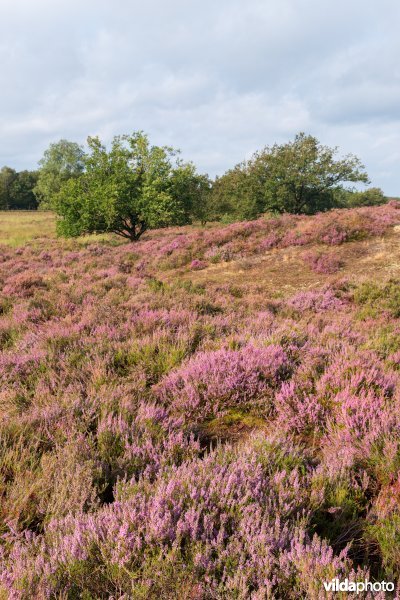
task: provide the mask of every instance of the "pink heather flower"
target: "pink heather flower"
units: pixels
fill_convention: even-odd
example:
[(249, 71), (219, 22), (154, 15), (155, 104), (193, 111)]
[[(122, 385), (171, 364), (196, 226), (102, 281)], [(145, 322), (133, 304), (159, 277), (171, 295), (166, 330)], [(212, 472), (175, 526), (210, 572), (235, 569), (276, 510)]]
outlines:
[(267, 413), (270, 408), (271, 396), (271, 390), (277, 387), (290, 369), (290, 362), (284, 350), (278, 346), (270, 346), (262, 348), (247, 346), (240, 350), (223, 350), (199, 353), (192, 359), (176, 371), (167, 376), (159, 385), (156, 391), (160, 399), (172, 408), (170, 409), (186, 416), (197, 414), (204, 416), (216, 415), (234, 406), (250, 407), (256, 405), (261, 406)]
[(346, 241), (348, 237), (348, 233), (337, 225), (331, 225), (326, 229), (321, 232), (319, 237), (320, 241), (326, 244), (331, 245), (339, 245)]
[(198, 259), (194, 259), (191, 263), (190, 265), (190, 269), (193, 270), (201, 270), (207, 267), (207, 263), (204, 261)]
[(332, 254), (328, 254), (314, 253), (310, 252), (303, 255), (303, 259), (310, 268), (317, 273), (324, 274), (331, 274), (336, 272), (340, 269), (341, 265), (341, 261), (337, 257)]
[(308, 291), (300, 292), (291, 297), (287, 302), (288, 305), (298, 310), (312, 310), (316, 312), (330, 310), (342, 310), (346, 305), (345, 301), (335, 295), (334, 291), (330, 289), (326, 289), (325, 291)]

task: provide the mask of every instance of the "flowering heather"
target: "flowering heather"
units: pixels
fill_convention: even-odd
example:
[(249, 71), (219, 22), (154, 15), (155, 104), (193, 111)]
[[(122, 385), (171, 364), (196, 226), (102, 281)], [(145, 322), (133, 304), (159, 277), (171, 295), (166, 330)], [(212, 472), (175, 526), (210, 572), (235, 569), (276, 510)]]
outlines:
[(330, 274), (335, 273), (340, 270), (341, 265), (341, 261), (334, 255), (332, 253), (328, 254), (309, 252), (303, 255), (303, 260), (314, 272), (324, 274)]
[(199, 259), (195, 259), (191, 262), (190, 267), (190, 269), (193, 270), (201, 270), (207, 267), (207, 263), (205, 261), (197, 260)]
[(134, 246), (136, 253), (163, 270), (168, 270), (184, 266), (191, 268), (194, 261), (224, 262), (265, 253), (274, 248), (285, 248), (318, 244), (325, 246), (336, 246), (355, 239), (360, 239), (372, 236), (381, 236), (394, 225), (400, 223), (400, 218), (397, 205), (388, 204), (377, 207), (366, 207), (349, 210), (337, 210), (318, 214), (312, 217), (285, 215), (275, 218), (262, 218), (246, 223), (234, 223), (217, 229), (213, 227), (204, 231), (187, 231), (184, 235), (180, 231), (172, 228), (166, 231), (161, 239), (144, 239)]
[(311, 310), (316, 312), (330, 310), (342, 310), (345, 306), (345, 301), (336, 295), (332, 289), (329, 288), (324, 290), (299, 292), (290, 298), (287, 303), (290, 306), (300, 311)]
[(258, 405), (266, 415), (270, 411), (271, 391), (277, 388), (290, 371), (290, 362), (284, 350), (278, 346), (270, 346), (263, 348), (247, 346), (239, 350), (219, 350), (212, 352), (200, 352), (186, 364), (166, 377), (159, 386), (157, 392), (160, 399), (171, 407), (171, 411), (180, 413), (189, 419), (196, 415), (204, 418), (216, 416), (231, 408), (237, 406), (245, 410)]
[(38, 598), (190, 598), (196, 600), (235, 598), (239, 600), (329, 598), (322, 585), (336, 577), (353, 581), (398, 581), (400, 574), (400, 315), (398, 230), (400, 207), (394, 202), (382, 206), (322, 213), (313, 217), (286, 215), (220, 227), (168, 229), (148, 232), (137, 244), (124, 244), (111, 238), (70, 241), (40, 239), (18, 249), (0, 248), (0, 598), (15, 600)]

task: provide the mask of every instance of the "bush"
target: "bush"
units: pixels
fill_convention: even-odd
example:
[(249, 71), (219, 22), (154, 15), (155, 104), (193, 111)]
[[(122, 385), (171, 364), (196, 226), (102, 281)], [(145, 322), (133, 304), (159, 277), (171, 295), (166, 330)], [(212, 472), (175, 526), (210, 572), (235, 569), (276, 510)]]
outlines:
[(262, 348), (249, 346), (239, 350), (222, 350), (206, 353), (199, 353), (178, 370), (172, 373), (160, 383), (157, 392), (159, 399), (175, 413), (182, 415), (186, 419), (209, 419), (220, 415), (239, 404), (249, 410), (257, 408), (267, 415), (271, 410), (272, 392), (288, 374), (290, 370), (290, 361), (281, 347), (273, 346)]
[(322, 274), (332, 274), (337, 272), (341, 268), (342, 264), (340, 260), (333, 254), (329, 254), (315, 253), (310, 252), (303, 255), (303, 259), (305, 262), (314, 272)]
[(385, 203), (386, 199), (383, 192), (380, 188), (373, 187), (361, 192), (352, 192), (348, 194), (346, 199), (348, 207), (372, 206), (376, 206)]
[(400, 318), (400, 286), (398, 280), (391, 280), (385, 284), (379, 284), (368, 282), (361, 284), (356, 290), (354, 294), (355, 302), (369, 308), (373, 311), (373, 314), (380, 310), (386, 310), (393, 318)]

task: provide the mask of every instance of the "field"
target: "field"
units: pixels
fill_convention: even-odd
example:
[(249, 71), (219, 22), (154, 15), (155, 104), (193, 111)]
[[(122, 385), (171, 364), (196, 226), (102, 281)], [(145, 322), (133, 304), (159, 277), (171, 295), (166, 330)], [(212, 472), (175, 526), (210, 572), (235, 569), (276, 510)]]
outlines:
[[(0, 245), (10, 246), (15, 248), (23, 246), (28, 243), (36, 244), (56, 237), (55, 216), (51, 211), (0, 211)], [(97, 241), (118, 244), (118, 239), (111, 235), (103, 234), (82, 237), (75, 240), (75, 246), (84, 245)], [(64, 247), (68, 247), (68, 242), (64, 240)]]
[[(1, 214), (0, 244), (0, 598), (119, 599), (332, 599), (322, 586), (333, 578), (397, 582), (400, 565), (400, 202), (378, 207), (331, 211), (311, 217), (285, 215), (225, 226), (173, 228), (149, 232), (136, 245), (108, 236), (63, 241), (56, 239), (51, 213)], [(346, 598), (390, 597), (347, 594)]]
[(36, 239), (55, 237), (55, 221), (52, 213), (45, 211), (0, 211), (0, 244), (6, 244), (14, 247), (19, 246)]

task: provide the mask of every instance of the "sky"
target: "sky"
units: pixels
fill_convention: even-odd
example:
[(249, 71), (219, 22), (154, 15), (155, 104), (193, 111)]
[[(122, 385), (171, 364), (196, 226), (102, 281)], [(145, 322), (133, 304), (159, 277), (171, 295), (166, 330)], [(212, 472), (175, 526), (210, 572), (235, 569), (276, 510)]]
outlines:
[(338, 147), (341, 154), (355, 153), (365, 165), (373, 186), (380, 186), (387, 195), (400, 195), (400, 2), (391, 0), (112, 0), (0, 0), (0, 163), (21, 170), (35, 168), (46, 147), (62, 138), (84, 144), (88, 135), (98, 135), (107, 144), (114, 135), (142, 130), (148, 133), (152, 143), (180, 148), (184, 159), (193, 161), (201, 172), (219, 175), (264, 146), (291, 140), (300, 130), (315, 136), (325, 145)]

